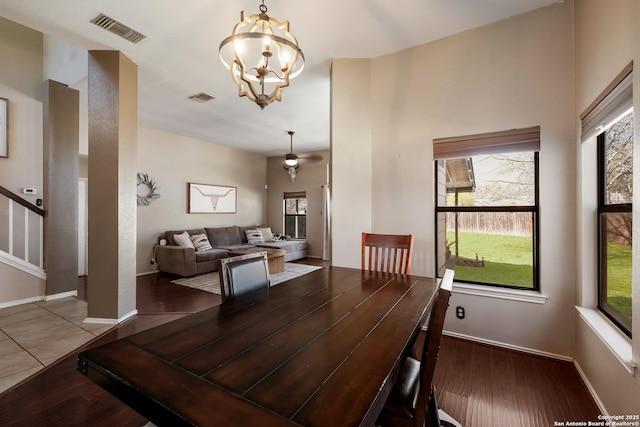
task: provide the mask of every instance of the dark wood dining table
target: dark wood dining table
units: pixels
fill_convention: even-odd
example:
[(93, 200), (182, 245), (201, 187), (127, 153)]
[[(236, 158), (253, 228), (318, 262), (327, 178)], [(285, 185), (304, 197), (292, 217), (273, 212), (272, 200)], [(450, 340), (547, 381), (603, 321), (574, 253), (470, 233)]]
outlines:
[(372, 426), (395, 381), (403, 357), (411, 352), (412, 345), (427, 317), (439, 283), (439, 279), (368, 272), (356, 269), (326, 267), (272, 287), (268, 292), (261, 292), (216, 306), (80, 353), (78, 357), (78, 370), (157, 425), (242, 426)]

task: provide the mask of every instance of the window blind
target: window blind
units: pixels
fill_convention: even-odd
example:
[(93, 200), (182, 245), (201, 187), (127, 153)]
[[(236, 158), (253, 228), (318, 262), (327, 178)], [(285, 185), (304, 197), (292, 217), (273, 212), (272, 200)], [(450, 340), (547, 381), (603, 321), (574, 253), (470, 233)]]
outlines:
[(283, 199), (295, 199), (306, 198), (306, 191), (299, 191), (297, 192), (285, 192), (284, 195)]
[(513, 152), (532, 151), (539, 151), (540, 147), (540, 126), (535, 126), (530, 128), (518, 129), (457, 137), (439, 138), (433, 140), (433, 150), (434, 160), (439, 160), (455, 158), (469, 157), (477, 155), (482, 155)]
[(633, 106), (633, 93), (632, 89), (633, 73), (633, 63), (629, 63), (622, 71), (595, 100), (580, 116), (581, 122), (581, 142), (584, 142), (602, 131), (622, 114)]

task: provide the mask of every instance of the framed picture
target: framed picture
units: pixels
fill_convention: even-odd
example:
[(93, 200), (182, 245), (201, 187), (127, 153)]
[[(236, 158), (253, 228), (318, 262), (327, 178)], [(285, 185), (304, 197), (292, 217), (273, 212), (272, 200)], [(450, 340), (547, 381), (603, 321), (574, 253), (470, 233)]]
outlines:
[(192, 183), (188, 183), (188, 213), (235, 213), (237, 200), (237, 187)]
[(4, 98), (0, 98), (0, 158), (8, 158), (8, 100)]

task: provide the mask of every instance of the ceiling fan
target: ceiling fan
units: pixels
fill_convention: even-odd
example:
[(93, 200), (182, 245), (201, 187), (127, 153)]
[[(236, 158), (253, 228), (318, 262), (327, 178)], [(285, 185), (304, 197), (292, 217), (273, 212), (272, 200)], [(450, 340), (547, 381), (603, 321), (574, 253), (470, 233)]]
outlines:
[(291, 178), (291, 182), (295, 182), (296, 178), (296, 170), (299, 168), (300, 164), (308, 164), (317, 162), (322, 160), (322, 156), (315, 154), (302, 154), (298, 155), (293, 152), (293, 139), (294, 131), (286, 131), (290, 136), (290, 152), (285, 155), (285, 159), (283, 167), (287, 170)]

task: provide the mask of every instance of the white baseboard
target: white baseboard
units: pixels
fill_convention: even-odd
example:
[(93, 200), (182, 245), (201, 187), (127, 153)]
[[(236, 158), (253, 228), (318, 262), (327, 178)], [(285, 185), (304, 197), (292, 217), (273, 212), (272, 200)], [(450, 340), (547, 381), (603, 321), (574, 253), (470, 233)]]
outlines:
[(452, 332), (443, 331), (443, 335), (464, 339), (494, 346), (523, 352), (531, 354), (555, 359), (565, 361), (572, 362), (575, 360), (571, 357), (530, 348), (513, 345), (500, 342)]
[(41, 296), (36, 296), (38, 297), (33, 297), (5, 302), (0, 303), (0, 309), (5, 308), (21, 305), (36, 302), (43, 301), (45, 297)]
[(599, 409), (603, 415), (608, 415), (608, 414), (604, 405), (578, 363), (574, 358), (567, 356), (538, 350), (525, 347), (517, 346), (500, 342), (452, 332), (443, 331), (443, 335), (458, 338), (490, 345), (494, 346), (523, 352), (534, 355), (546, 357), (563, 361), (571, 362), (575, 367)]
[(0, 308), (6, 308), (31, 303), (42, 301), (51, 301), (73, 296), (77, 296), (77, 291), (70, 291), (62, 293), (50, 295), (41, 295), (33, 297), (23, 299), (4, 302), (0, 303)]
[(84, 319), (83, 323), (102, 324), (114, 325), (119, 324), (125, 321), (134, 316), (138, 313), (137, 309), (124, 315), (117, 319), (105, 318), (94, 318), (88, 317)]
[(136, 274), (136, 277), (146, 276), (147, 275), (158, 274), (159, 272), (159, 270), (155, 270), (151, 271), (139, 273)]
[(575, 367), (586, 386), (589, 392), (596, 403), (602, 415), (608, 416), (609, 414), (606, 409), (603, 403), (597, 394), (595, 390), (577, 361), (574, 358), (573, 363)]
[(96, 324), (114, 325), (118, 324), (118, 320), (116, 319), (104, 318), (96, 318), (88, 317), (83, 320), (83, 323)]
[(68, 297), (72, 297), (77, 296), (77, 290), (65, 292), (60, 293), (51, 295), (45, 295), (44, 297), (44, 301), (51, 301), (60, 299)]

